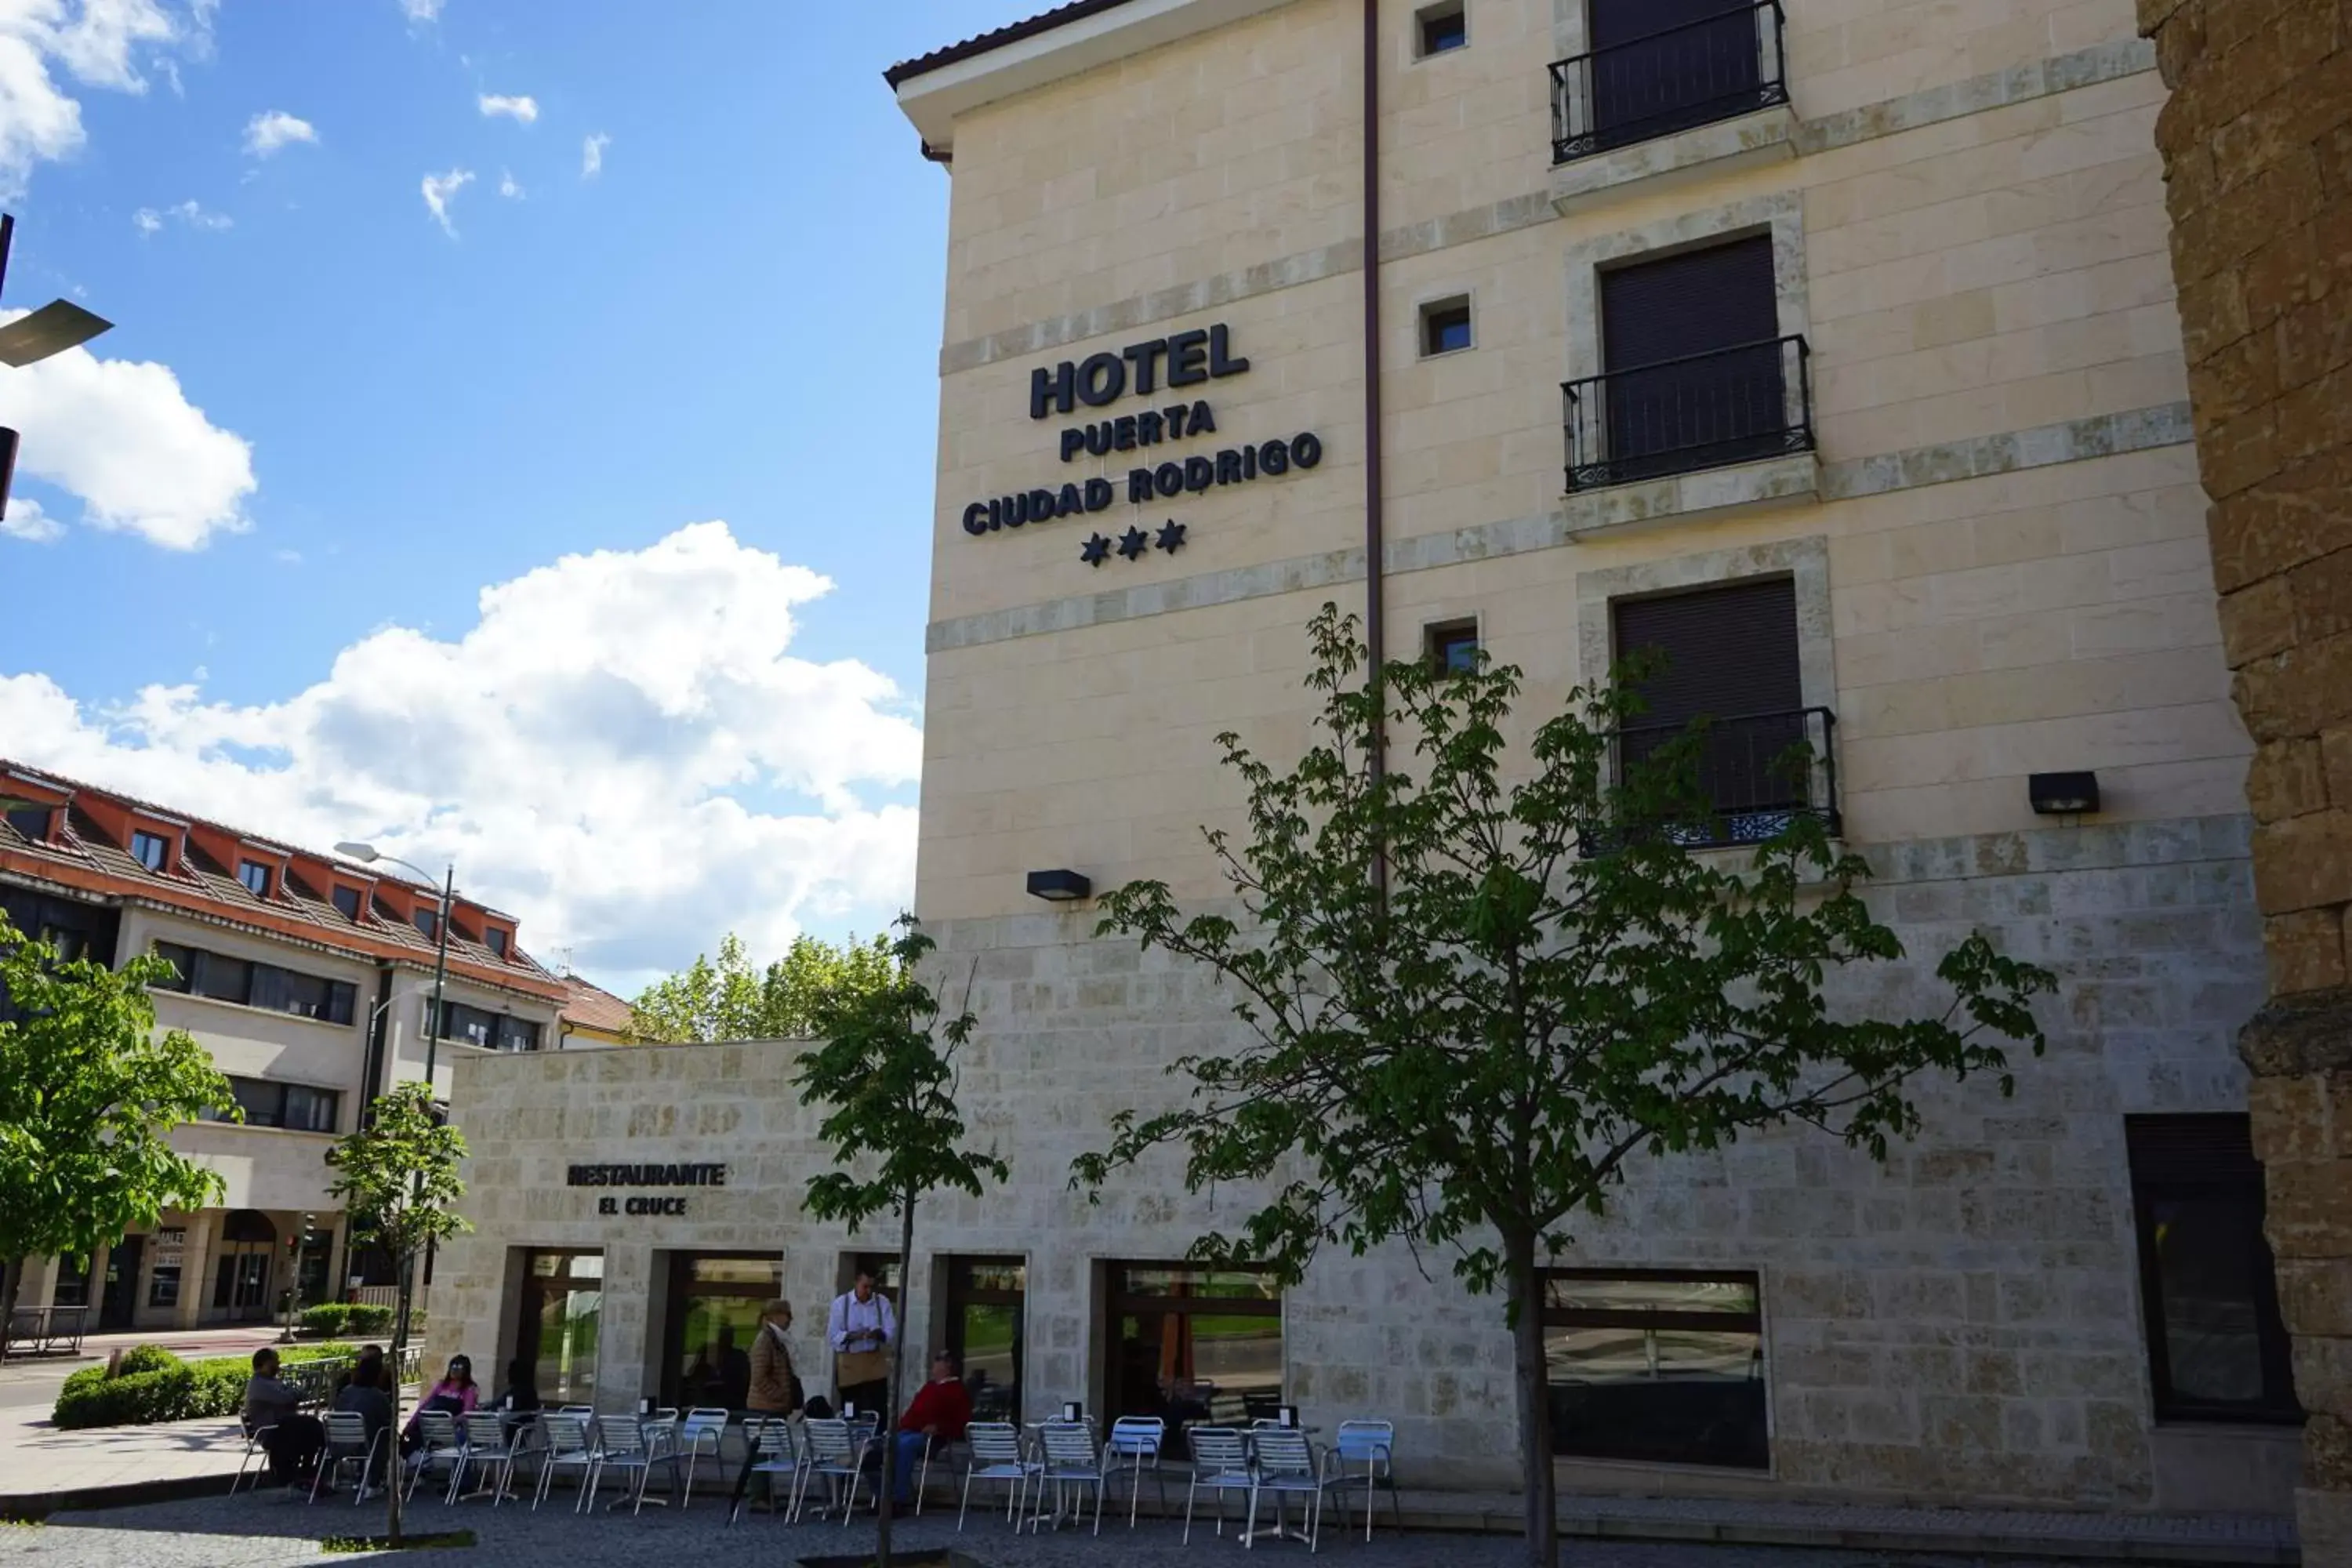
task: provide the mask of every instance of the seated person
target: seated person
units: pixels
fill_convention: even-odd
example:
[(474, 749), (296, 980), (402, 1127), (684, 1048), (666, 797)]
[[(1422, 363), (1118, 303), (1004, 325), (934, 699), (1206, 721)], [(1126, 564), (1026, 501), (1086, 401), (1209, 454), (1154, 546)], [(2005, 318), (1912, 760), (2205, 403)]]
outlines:
[(363, 1352), (361, 1360), (351, 1371), (332, 1403), (335, 1412), (361, 1415), (372, 1458), (361, 1482), (363, 1491), (372, 1492), (381, 1482), (386, 1455), (377, 1440), (391, 1428), (394, 1415), (389, 1385), (389, 1373), (380, 1353), (371, 1361)]
[(943, 1349), (933, 1358), (930, 1379), (914, 1397), (902, 1418), (895, 1439), (894, 1497), (898, 1507), (911, 1506), (911, 1483), (915, 1465), (929, 1444), (943, 1445), (961, 1440), (971, 1417), (971, 1398), (961, 1381), (958, 1355)]
[(507, 1390), (500, 1402), (501, 1408), (517, 1412), (537, 1411), (543, 1407), (542, 1400), (535, 1384), (535, 1368), (528, 1358), (517, 1357), (509, 1362)]
[(279, 1378), (280, 1358), (275, 1350), (265, 1347), (254, 1352), (242, 1417), (247, 1432), (258, 1434), (268, 1460), (272, 1481), (295, 1488), (306, 1484), (324, 1444), (323, 1426), (315, 1417), (299, 1413), (304, 1397), (299, 1389)]
[(401, 1445), (404, 1455), (414, 1455), (423, 1444), (420, 1418), (425, 1413), (447, 1413), (458, 1417), (461, 1433), (464, 1418), (479, 1405), (480, 1390), (472, 1374), (470, 1358), (459, 1354), (450, 1359), (446, 1375), (427, 1393), (404, 1428)]

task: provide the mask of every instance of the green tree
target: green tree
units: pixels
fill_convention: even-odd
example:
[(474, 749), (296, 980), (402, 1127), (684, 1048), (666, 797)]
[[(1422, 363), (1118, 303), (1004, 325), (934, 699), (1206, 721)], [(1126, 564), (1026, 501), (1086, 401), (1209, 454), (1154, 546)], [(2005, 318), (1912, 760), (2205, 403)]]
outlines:
[(1265, 1262), (1295, 1282), (1321, 1245), (1364, 1250), (1397, 1239), (1447, 1249), (1469, 1291), (1503, 1294), (1512, 1331), (1528, 1563), (1557, 1561), (1556, 1507), (1541, 1313), (1544, 1268), (1568, 1245), (1576, 1216), (1600, 1217), (1634, 1164), (1795, 1123), (1819, 1128), (1878, 1158), (1921, 1122), (1907, 1086), (1920, 1073), (2011, 1079), (2000, 1041), (2043, 1042), (2028, 1004), (2052, 979), (1972, 934), (1936, 966), (1949, 1000), (1938, 1016), (1912, 1019), (1853, 1016), (1822, 988), (1836, 971), (1899, 961), (1903, 949), (1855, 891), (1867, 869), (1808, 814), (1747, 856), (1690, 853), (1712, 816), (1696, 782), (1704, 727), (1622, 766), (1612, 738), (1641, 706), (1624, 685), (1578, 689), (1517, 756), (1507, 742), (1517, 670), (1485, 665), (1456, 676), (1403, 661), (1368, 673), (1354, 621), (1328, 605), (1310, 625), (1317, 732), (1297, 764), (1277, 772), (1227, 733), (1219, 744), (1248, 792), (1245, 835), (1205, 835), (1242, 914), (1181, 913), (1164, 883), (1138, 881), (1106, 895), (1101, 927), (1208, 966), (1234, 997), (1242, 1040), (1229, 1054), (1187, 1057), (1171, 1068), (1192, 1089), (1178, 1110), (1116, 1118), (1108, 1148), (1076, 1161), (1073, 1183), (1091, 1189), (1158, 1146), (1182, 1151), (1187, 1184), (1265, 1183), (1271, 1195), (1230, 1235), (1201, 1237), (1193, 1251), (1208, 1260)]
[(818, 1033), (820, 1013), (832, 1000), (885, 990), (899, 977), (891, 944), (881, 935), (864, 944), (854, 938), (839, 947), (804, 933), (795, 938), (784, 956), (761, 971), (754, 967), (740, 937), (731, 933), (723, 940), (716, 958), (700, 954), (689, 967), (646, 986), (633, 1005), (635, 1031), (643, 1039), (674, 1043), (710, 1042), (728, 1039), (809, 1037)]
[(152, 1226), (165, 1208), (200, 1208), (223, 1192), (221, 1178), (169, 1145), (171, 1130), (210, 1110), (238, 1116), (228, 1083), (194, 1038), (178, 1029), (158, 1035), (148, 987), (173, 978), (171, 963), (152, 954), (131, 960), (118, 972), (91, 961), (61, 962), (51, 945), (26, 939), (0, 916), (0, 1259), (6, 1263), (5, 1298), (0, 1298), (0, 1360), (28, 1258), (53, 1256), (94, 1260), (134, 1226)]
[[(918, 1201), (944, 1187), (980, 1196), (987, 1181), (1004, 1182), (1008, 1165), (993, 1152), (963, 1149), (966, 1127), (956, 1100), (956, 1056), (969, 1041), (975, 1021), (968, 1009), (942, 1024), (940, 1000), (917, 975), (918, 967), (933, 944), (909, 915), (898, 921), (902, 934), (888, 948), (892, 978), (887, 987), (826, 993), (814, 1020), (824, 1043), (803, 1058), (794, 1081), (811, 1103), (826, 1108), (819, 1131), (841, 1168), (812, 1177), (804, 1206), (818, 1218), (843, 1222), (854, 1236), (867, 1219), (894, 1215), (898, 1220), (901, 1329), (912, 1287), (911, 1247)], [(886, 1454), (878, 1531), (879, 1563), (889, 1567), (893, 1489)], [(893, 1343), (887, 1409), (901, 1408), (904, 1333)]]
[[(389, 1363), (397, 1369), (410, 1332), (416, 1262), (429, 1246), (471, 1229), (453, 1207), (465, 1190), (457, 1169), (467, 1152), (462, 1134), (446, 1124), (426, 1083), (408, 1080), (374, 1100), (369, 1123), (341, 1139), (324, 1156), (336, 1174), (330, 1190), (343, 1201), (356, 1232), (364, 1233), (386, 1251), (400, 1280)], [(402, 1538), (401, 1489), (396, 1469), (387, 1489), (389, 1534), (395, 1548)], [(398, 1377), (391, 1390), (394, 1432), (400, 1427)]]

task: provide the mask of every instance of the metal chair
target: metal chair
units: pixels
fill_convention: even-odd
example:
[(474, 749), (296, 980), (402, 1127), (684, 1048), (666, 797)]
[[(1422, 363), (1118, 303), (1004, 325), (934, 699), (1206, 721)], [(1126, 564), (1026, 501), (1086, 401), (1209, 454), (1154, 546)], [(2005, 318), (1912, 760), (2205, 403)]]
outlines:
[(1217, 1505), (1216, 1533), (1221, 1539), (1226, 1491), (1250, 1492), (1255, 1484), (1246, 1442), (1240, 1430), (1223, 1426), (1193, 1426), (1185, 1433), (1192, 1461), (1192, 1471), (1189, 1485), (1183, 1542), (1188, 1544), (1198, 1491), (1205, 1488), (1214, 1492)]
[(1018, 1427), (1008, 1422), (973, 1423), (966, 1427), (967, 1462), (957, 1530), (961, 1532), (974, 1481), (1001, 1481), (1006, 1484), (1007, 1517), (1018, 1529), (1028, 1485), (1042, 1467), (1027, 1456)]
[[(797, 1489), (803, 1459), (792, 1422), (783, 1416), (764, 1420), (755, 1417), (746, 1423), (746, 1436), (750, 1450), (748, 1475), (767, 1477), (768, 1511), (774, 1514), (780, 1488), (786, 1500), (788, 1521)], [(739, 1497), (730, 1508), (729, 1523), (735, 1523), (742, 1510), (744, 1498)], [(688, 1483), (690, 1489), (693, 1460), (689, 1458)]]
[(707, 1451), (724, 1475), (722, 1456), (724, 1439), (730, 1422), (730, 1411), (718, 1407), (698, 1407), (688, 1410), (677, 1424), (677, 1446), (686, 1461), (686, 1478), (681, 1510), (689, 1505), (698, 1456)]
[(1320, 1506), (1325, 1492), (1312, 1445), (1304, 1432), (1278, 1426), (1258, 1426), (1249, 1435), (1253, 1455), (1249, 1527), (1244, 1536), (1245, 1544), (1254, 1548), (1256, 1536), (1258, 1500), (1262, 1492), (1274, 1494), (1276, 1510), (1275, 1531), (1277, 1537), (1283, 1533), (1284, 1499), (1289, 1496), (1303, 1496), (1307, 1512), (1307, 1540), (1312, 1554), (1319, 1540)]
[[(804, 1510), (811, 1482), (820, 1477), (825, 1481), (828, 1497), (822, 1512), (829, 1516), (838, 1505), (845, 1527), (855, 1514), (859, 1489), (865, 1478), (865, 1456), (870, 1445), (871, 1425), (862, 1417), (857, 1423), (836, 1418), (804, 1422), (802, 1433), (805, 1447), (790, 1518), (796, 1521)], [(845, 1500), (840, 1483), (848, 1481)]]
[[(463, 1492), (463, 1482), (467, 1473), (480, 1471), (487, 1479), (493, 1509), (511, 1492), (515, 1462), (522, 1449), (523, 1435), (520, 1430), (510, 1430), (495, 1412), (484, 1411), (472, 1415), (460, 1429), (464, 1454), (451, 1486), (451, 1500), (461, 1500), (469, 1495)], [(484, 1439), (485, 1431), (492, 1435)]]
[(454, 1500), (457, 1482), (462, 1477), (467, 1451), (454, 1415), (446, 1411), (425, 1411), (416, 1416), (416, 1426), (423, 1445), (409, 1458), (404, 1501), (413, 1500), (420, 1480), (437, 1466), (446, 1468), (451, 1477), (444, 1496), (445, 1503)]
[(1130, 1529), (1135, 1528), (1141, 1484), (1147, 1462), (1158, 1483), (1163, 1516), (1168, 1510), (1166, 1478), (1159, 1467), (1165, 1437), (1165, 1423), (1161, 1417), (1122, 1416), (1114, 1421), (1106, 1450), (1108, 1469), (1113, 1478), (1122, 1469), (1131, 1472)]
[[(625, 1478), (625, 1493), (606, 1505), (608, 1509), (630, 1500), (633, 1515), (641, 1513), (653, 1469), (667, 1466), (672, 1496), (677, 1491), (677, 1455), (670, 1442), (670, 1429), (666, 1424), (624, 1415), (600, 1416), (596, 1422), (593, 1465), (589, 1473), (587, 1503), (592, 1506), (606, 1470), (619, 1470)], [(626, 1479), (635, 1476), (633, 1486)]]
[(540, 1426), (541, 1436), (541, 1460), (532, 1505), (533, 1510), (544, 1500), (557, 1470), (568, 1468), (581, 1472), (580, 1492), (575, 1500), (575, 1513), (583, 1508), (589, 1491), (588, 1481), (594, 1475), (595, 1457), (591, 1433), (592, 1418), (565, 1411), (542, 1415)]
[(268, 1455), (264, 1440), (276, 1430), (275, 1424), (256, 1427), (246, 1425), (240, 1418), (240, 1426), (245, 1441), (238, 1471), (233, 1481), (230, 1490), (232, 1496), (244, 1482), (251, 1461), (257, 1456), (265, 1461), (260, 1468), (253, 1471), (254, 1479), (251, 1490), (258, 1490), (268, 1469)]
[(1361, 1485), (1366, 1492), (1366, 1542), (1371, 1539), (1374, 1495), (1381, 1488), (1389, 1490), (1397, 1525), (1402, 1528), (1401, 1500), (1392, 1469), (1393, 1424), (1387, 1420), (1354, 1419), (1340, 1422), (1324, 1461), (1323, 1489), (1336, 1501), (1346, 1488)]
[(353, 1488), (353, 1506), (363, 1500), (386, 1431), (381, 1428), (370, 1438), (363, 1415), (348, 1412), (328, 1412), (320, 1416), (325, 1434), (325, 1447), (312, 1481), (310, 1500), (315, 1503), (322, 1483), (331, 1491), (345, 1466), (356, 1463), (360, 1466), (360, 1479)]
[(1096, 1501), (1092, 1532), (1098, 1536), (1103, 1495), (1108, 1480), (1093, 1427), (1083, 1423), (1056, 1421), (1045, 1423), (1039, 1431), (1043, 1460), (1037, 1479), (1038, 1506), (1030, 1516), (1032, 1534), (1044, 1516), (1044, 1500), (1047, 1487), (1053, 1488), (1055, 1498), (1054, 1521), (1057, 1531), (1069, 1489), (1094, 1488)]

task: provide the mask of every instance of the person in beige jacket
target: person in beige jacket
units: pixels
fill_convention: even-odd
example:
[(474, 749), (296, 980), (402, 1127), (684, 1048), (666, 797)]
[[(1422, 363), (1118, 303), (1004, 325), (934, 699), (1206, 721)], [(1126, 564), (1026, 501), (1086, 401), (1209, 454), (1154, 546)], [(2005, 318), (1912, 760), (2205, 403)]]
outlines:
[(787, 1337), (793, 1317), (790, 1301), (781, 1298), (769, 1301), (762, 1310), (761, 1327), (751, 1352), (751, 1373), (747, 1403), (750, 1412), (771, 1415), (790, 1415), (801, 1406), (802, 1386), (792, 1360)]

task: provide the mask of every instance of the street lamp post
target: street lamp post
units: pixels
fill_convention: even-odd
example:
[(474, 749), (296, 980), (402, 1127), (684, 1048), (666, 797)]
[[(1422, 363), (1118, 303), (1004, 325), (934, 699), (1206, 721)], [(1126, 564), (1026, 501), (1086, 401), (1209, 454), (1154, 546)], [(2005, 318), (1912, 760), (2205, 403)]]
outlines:
[[(61, 298), (0, 329), (0, 363), (20, 368), (74, 346), (110, 329), (110, 322)], [(0, 426), (0, 517), (4, 519), (19, 440), (16, 431)], [(0, 284), (4, 284), (14, 226), (13, 216), (0, 213)]]

